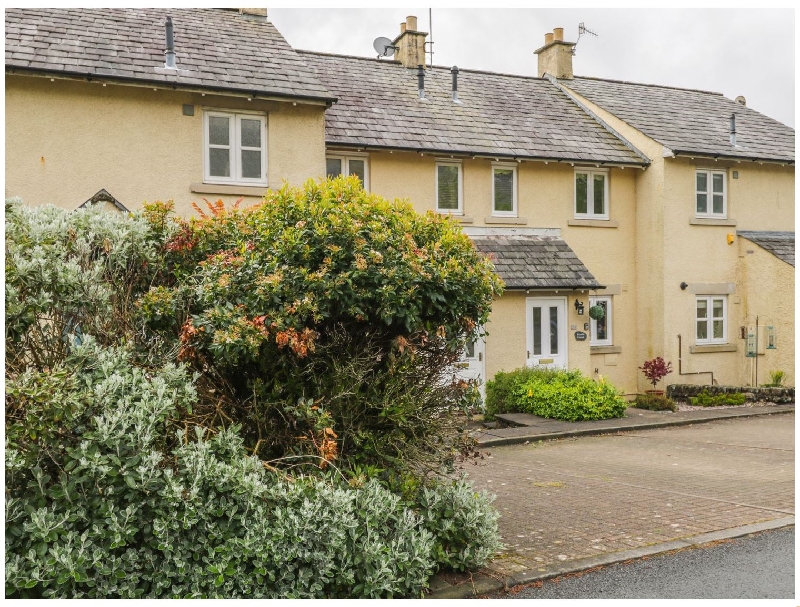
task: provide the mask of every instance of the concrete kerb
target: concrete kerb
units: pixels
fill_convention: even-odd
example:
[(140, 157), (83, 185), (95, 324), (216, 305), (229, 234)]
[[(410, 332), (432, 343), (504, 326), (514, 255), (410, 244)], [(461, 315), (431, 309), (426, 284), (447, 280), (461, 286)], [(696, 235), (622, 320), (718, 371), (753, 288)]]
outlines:
[(455, 586), (440, 589), (429, 594), (424, 598), (439, 599), (470, 598), (518, 586), (546, 580), (569, 574), (579, 573), (594, 568), (662, 554), (673, 551), (702, 546), (709, 543), (742, 537), (764, 531), (794, 526), (795, 522), (794, 516), (786, 517), (688, 537), (634, 549), (578, 560), (568, 563), (546, 567), (544, 571), (526, 572), (509, 577), (503, 581), (480, 573), (473, 576), (472, 583), (468, 582)]
[(794, 413), (794, 406), (783, 408), (772, 408), (768, 411), (739, 412), (735, 415), (712, 415), (690, 419), (681, 419), (652, 422), (639, 422), (626, 426), (607, 426), (546, 433), (531, 432), (531, 434), (505, 437), (487, 438), (480, 438), (478, 444), (479, 448), (490, 447), (506, 446), (531, 442), (573, 437), (615, 433), (639, 430), (690, 425), (715, 421), (723, 419), (738, 419), (766, 415), (772, 415), (790, 413)]

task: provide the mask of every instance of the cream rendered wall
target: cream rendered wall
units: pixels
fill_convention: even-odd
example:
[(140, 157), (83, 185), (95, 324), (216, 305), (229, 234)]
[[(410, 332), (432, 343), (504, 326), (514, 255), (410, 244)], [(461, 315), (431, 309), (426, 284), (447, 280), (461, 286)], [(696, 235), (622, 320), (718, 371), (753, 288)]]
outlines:
[[(665, 352), (675, 360), (678, 355), (678, 334), (682, 335), (683, 372), (713, 371), (715, 380), (722, 385), (747, 385), (749, 374), (743, 373), (744, 345), (738, 335), (738, 328), (746, 323), (747, 311), (744, 306), (742, 288), (752, 288), (739, 274), (743, 271), (736, 243), (728, 244), (728, 234), (735, 234), (736, 230), (785, 230), (794, 225), (794, 194), (793, 169), (786, 167), (680, 158), (666, 160), (664, 205), (667, 210), (664, 227), (666, 257), (664, 268), (664, 328)], [(728, 296), (728, 344), (736, 347), (736, 351), (718, 352), (691, 352), (690, 348), (695, 345), (695, 295), (714, 294), (712, 289), (726, 283), (737, 284), (736, 291)], [(728, 188), (728, 218), (736, 221), (736, 225), (690, 225), (695, 213), (695, 174), (698, 167), (726, 171)], [(787, 287), (785, 281), (762, 285), (773, 299), (785, 299), (793, 302), (795, 289)], [(708, 384), (710, 375), (696, 375), (680, 377), (674, 375), (669, 378), (671, 382)], [(682, 281), (690, 286), (683, 292), (679, 286)], [(738, 171), (738, 179), (731, 178), (733, 170)], [(755, 279), (752, 272), (747, 275), (750, 281)], [(699, 285), (712, 285), (708, 289)]]
[[(782, 370), (787, 374), (783, 385), (795, 386), (795, 310), (793, 293), (795, 288), (795, 268), (779, 259), (756, 244), (740, 236), (737, 245), (740, 269), (737, 286), (741, 291), (742, 325), (754, 325), (757, 316), (762, 341), (766, 325), (774, 325), (777, 329), (777, 349), (759, 348), (758, 367), (758, 385), (769, 382), (769, 371)], [(746, 383), (752, 383), (755, 378), (754, 358), (746, 358), (743, 354), (739, 359), (739, 377), (752, 380)], [(740, 345), (744, 349), (744, 342), (740, 340)]]
[[(6, 196), (19, 196), (31, 205), (50, 203), (74, 209), (103, 187), (130, 209), (137, 209), (146, 201), (174, 199), (178, 214), (192, 214), (191, 202), (203, 203), (201, 199), (235, 201), (240, 195), (220, 195), (218, 191), (198, 193), (190, 191), (190, 184), (203, 182), (203, 108), (259, 111), (268, 114), (268, 181), (271, 188), (279, 188), (285, 180), (294, 185), (301, 185), (307, 178), (324, 176), (324, 106), (317, 106), (229, 97), (215, 95), (116, 85), (23, 76), (6, 75)], [(182, 104), (194, 104), (195, 116), (183, 116)], [(245, 196), (245, 204), (259, 201), (261, 194)]]
[[(609, 173), (610, 228), (587, 225), (571, 226), (567, 223), (574, 219), (574, 167), (564, 163), (525, 162), (517, 163), (518, 194), (518, 217), (510, 219), (492, 217), (492, 160), (466, 158), (461, 160), (462, 169), (464, 225), (502, 227), (562, 228), (562, 236), (601, 283), (615, 286), (613, 298), (613, 339), (622, 351), (590, 355), (589, 342), (574, 342), (574, 332), (584, 330), (584, 323), (589, 322), (588, 313), (578, 317), (572, 304), (577, 296), (587, 305), (589, 293), (568, 292), (569, 330), (569, 365), (593, 376), (603, 375), (628, 394), (636, 391), (636, 314), (635, 281), (636, 181), (641, 169), (611, 169)], [(418, 212), (435, 211), (435, 168), (437, 157), (405, 152), (370, 152), (370, 190), (388, 199), (407, 198)], [(519, 293), (508, 292), (494, 304), (486, 355), (488, 379), (501, 369), (509, 370), (525, 364), (525, 307)], [(450, 162), (457, 159), (441, 158)]]

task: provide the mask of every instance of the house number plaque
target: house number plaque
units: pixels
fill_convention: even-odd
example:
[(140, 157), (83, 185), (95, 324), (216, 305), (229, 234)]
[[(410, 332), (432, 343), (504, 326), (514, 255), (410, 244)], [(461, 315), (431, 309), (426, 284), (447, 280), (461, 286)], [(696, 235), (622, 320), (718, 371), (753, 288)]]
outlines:
[(586, 333), (582, 331), (576, 331), (574, 335), (576, 341), (585, 341), (587, 338), (587, 333)]

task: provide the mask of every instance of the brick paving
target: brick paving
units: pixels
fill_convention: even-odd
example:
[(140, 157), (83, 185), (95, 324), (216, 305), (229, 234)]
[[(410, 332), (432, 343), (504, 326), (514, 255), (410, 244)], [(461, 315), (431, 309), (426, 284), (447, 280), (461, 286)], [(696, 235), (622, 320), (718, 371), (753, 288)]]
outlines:
[(783, 518), (794, 514), (794, 413), (741, 419), (725, 419), (702, 424), (540, 442), (492, 448), (483, 464), (466, 469), (476, 488), (488, 489), (497, 495), (495, 505), (501, 513), (500, 530), (506, 549), (488, 568), (493, 576), (502, 577), (534, 574), (553, 565), (646, 546), (733, 527)]

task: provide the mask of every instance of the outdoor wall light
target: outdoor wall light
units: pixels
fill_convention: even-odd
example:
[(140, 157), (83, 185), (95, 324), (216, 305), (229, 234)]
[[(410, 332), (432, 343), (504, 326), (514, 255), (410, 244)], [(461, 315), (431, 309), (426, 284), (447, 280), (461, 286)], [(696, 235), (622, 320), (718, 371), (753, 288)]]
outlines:
[(679, 286), (680, 286), (681, 290), (686, 290), (687, 286), (688, 288), (688, 283), (684, 282), (681, 282)]
[(574, 306), (576, 310), (578, 315), (583, 315), (584, 313), (584, 303), (576, 299), (574, 303)]

